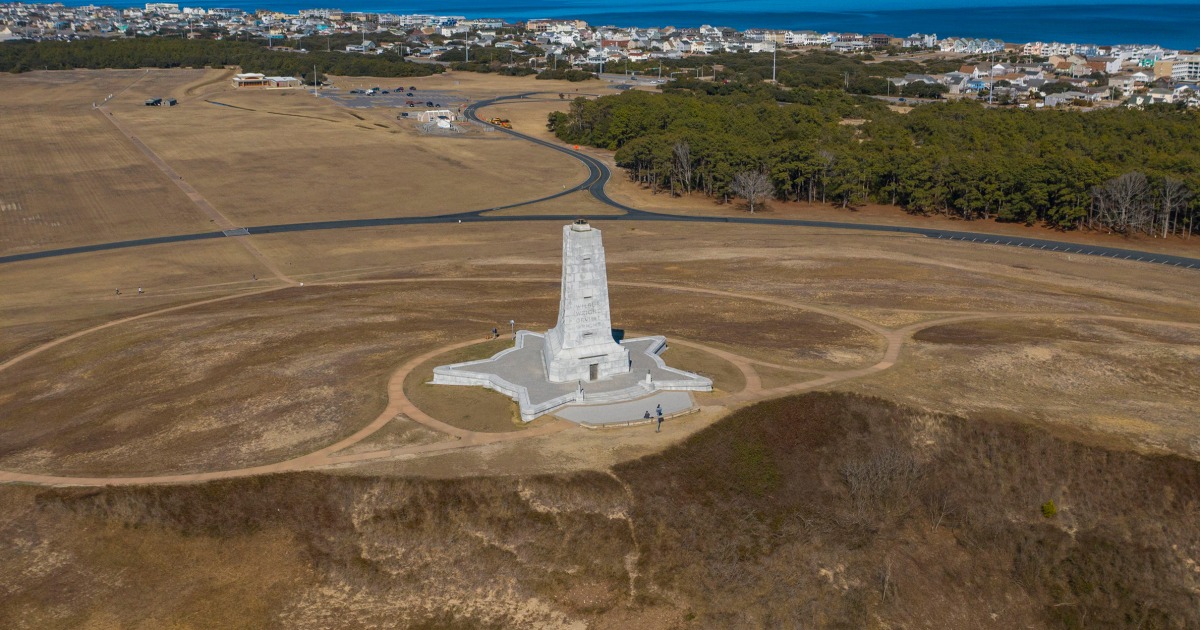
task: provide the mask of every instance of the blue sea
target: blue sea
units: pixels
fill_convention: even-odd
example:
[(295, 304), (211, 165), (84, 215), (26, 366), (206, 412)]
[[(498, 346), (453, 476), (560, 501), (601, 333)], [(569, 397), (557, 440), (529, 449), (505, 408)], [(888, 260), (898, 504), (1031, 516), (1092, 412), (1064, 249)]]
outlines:
[[(692, 27), (707, 24), (739, 29), (762, 28), (871, 33), (905, 36), (914, 33), (936, 33), (940, 37), (959, 36), (996, 38), (1011, 42), (1054, 41), (1104, 45), (1126, 43), (1156, 44), (1183, 50), (1200, 49), (1200, 0), (1174, 2), (1159, 0), (1106, 5), (1077, 0), (1053, 0), (1053, 4), (1031, 0), (986, 0), (982, 3), (942, 0), (845, 0), (835, 3), (812, 0), (567, 0), (551, 3), (520, 1), (448, 0), (441, 2), (392, 3), (385, 0), (316, 0), (312, 2), (292, 0), (203, 0), (196, 2), (179, 0), (186, 6), (236, 6), (248, 9), (270, 9), (291, 12), (316, 6), (380, 13), (425, 13), (503, 18), (512, 21), (534, 18), (579, 18), (595, 25)], [(118, 2), (116, 6), (140, 6), (140, 2)]]

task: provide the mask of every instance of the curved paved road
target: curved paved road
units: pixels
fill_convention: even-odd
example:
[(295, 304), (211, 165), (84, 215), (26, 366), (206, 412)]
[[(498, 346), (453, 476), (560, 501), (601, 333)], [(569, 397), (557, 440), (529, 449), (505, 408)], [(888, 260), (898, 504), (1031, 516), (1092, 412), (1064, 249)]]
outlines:
[[(397, 217), (324, 221), (268, 225), (229, 230), (138, 239), (0, 256), (0, 264), (64, 256), (83, 253), (246, 235), (389, 226), (451, 223), (521, 221), (563, 221), (577, 218), (575, 214), (522, 216), (488, 215), (484, 213), (543, 202), (586, 189), (599, 202), (623, 211), (624, 215), (603, 216), (604, 221), (659, 221), (792, 226), (909, 234), (938, 239), (1009, 246), (1154, 263), (1191, 269), (1200, 269), (1200, 259), (1182, 256), (1103, 246), (1088, 245), (1043, 239), (917, 227), (794, 219), (676, 215), (640, 210), (614, 200), (605, 192), (605, 185), (611, 177), (611, 170), (600, 160), (556, 143), (533, 137), (513, 130), (500, 128), (501, 132), (570, 156), (588, 167), (588, 177), (578, 185), (538, 199), (473, 211), (420, 217)], [(542, 93), (526, 92), (476, 102), (465, 109), (464, 114), (470, 120), (482, 123), (477, 114), (478, 109), (506, 101), (524, 99)]]

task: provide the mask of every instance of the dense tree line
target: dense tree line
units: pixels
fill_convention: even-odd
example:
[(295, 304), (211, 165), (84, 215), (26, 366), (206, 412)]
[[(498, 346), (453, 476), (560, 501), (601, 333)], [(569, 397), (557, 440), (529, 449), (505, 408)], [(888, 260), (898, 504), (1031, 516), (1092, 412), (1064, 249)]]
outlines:
[(572, 82), (580, 82), (598, 78), (595, 74), (587, 71), (573, 68), (556, 69), (546, 68), (540, 72), (536, 78), (543, 80), (564, 80)]
[(214, 40), (152, 37), (154, 38), (89, 39), (71, 42), (9, 42), (0, 44), (0, 71), (15, 73), (46, 69), (55, 70), (78, 68), (219, 67), (240, 66), (244, 71), (300, 77), (310, 80), (314, 65), (319, 73), (346, 76), (367, 76), (390, 77), (425, 76), (443, 71), (439, 66), (406, 62), (399, 54), (389, 53), (374, 55), (316, 51), (305, 54), (270, 50), (257, 43), (226, 40)]
[(615, 149), (617, 164), (650, 189), (678, 195), (697, 193), (727, 200), (734, 196), (733, 183), (740, 172), (763, 172), (771, 178), (774, 198), (854, 207), (870, 201), (896, 205), (914, 213), (939, 213), (965, 218), (1044, 224), (1065, 229), (1086, 226), (1126, 233), (1191, 234), (1200, 215), (1200, 113), (1118, 109), (1090, 112), (991, 109), (969, 101), (920, 106), (907, 114), (894, 113), (875, 100), (832, 90), (784, 90), (766, 85), (706, 83), (703, 91), (672, 82), (663, 95), (632, 91), (594, 100), (577, 99), (566, 112), (551, 113), (548, 126), (565, 142)]

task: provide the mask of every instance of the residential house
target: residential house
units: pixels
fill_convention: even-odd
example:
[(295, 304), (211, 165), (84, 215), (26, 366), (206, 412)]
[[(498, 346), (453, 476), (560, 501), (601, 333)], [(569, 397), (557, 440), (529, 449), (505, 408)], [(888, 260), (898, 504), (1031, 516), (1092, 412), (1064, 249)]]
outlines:
[(1099, 102), (1101, 99), (1101, 94), (1094, 94), (1076, 91), (1069, 91), (1046, 96), (1044, 100), (1046, 107), (1055, 107), (1063, 105), (1069, 105), (1077, 101), (1085, 101), (1091, 103)]

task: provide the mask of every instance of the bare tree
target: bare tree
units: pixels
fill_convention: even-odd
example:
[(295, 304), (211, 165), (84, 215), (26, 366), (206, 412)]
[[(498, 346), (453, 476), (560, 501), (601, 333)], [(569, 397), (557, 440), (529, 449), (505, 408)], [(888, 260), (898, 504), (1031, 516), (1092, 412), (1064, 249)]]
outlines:
[(1159, 212), (1158, 219), (1162, 237), (1166, 238), (1169, 234), (1173, 234), (1178, 227), (1180, 216), (1186, 209), (1193, 196), (1186, 184), (1180, 180), (1168, 177), (1164, 181), (1158, 193), (1158, 208)]
[(1102, 226), (1120, 233), (1125, 233), (1145, 227), (1153, 217), (1153, 210), (1148, 201), (1150, 189), (1146, 175), (1135, 171), (1119, 176), (1093, 188), (1092, 193), (1096, 208), (1096, 218)]
[(735, 174), (731, 186), (732, 192), (748, 201), (750, 213), (754, 213), (756, 204), (768, 198), (774, 190), (769, 177), (764, 171), (757, 171), (742, 171)]
[(685, 140), (679, 140), (672, 147), (672, 187), (681, 189), (683, 194), (689, 194), (692, 188), (693, 176), (693, 164), (690, 152), (690, 144)]

